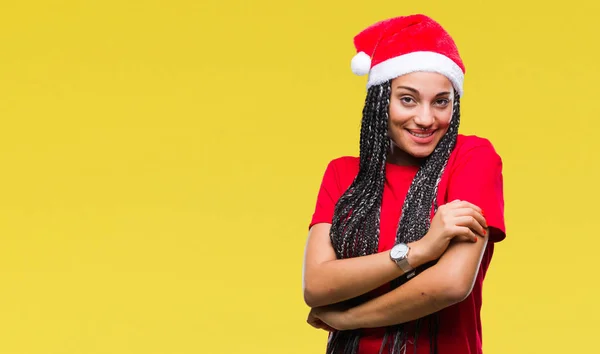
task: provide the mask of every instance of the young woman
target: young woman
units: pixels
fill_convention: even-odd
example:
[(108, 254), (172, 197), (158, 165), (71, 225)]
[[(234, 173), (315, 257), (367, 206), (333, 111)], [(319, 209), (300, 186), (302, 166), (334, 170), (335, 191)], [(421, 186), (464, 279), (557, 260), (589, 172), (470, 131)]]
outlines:
[(480, 315), (483, 281), (494, 251), (494, 244), (505, 238), (502, 162), (491, 143), (483, 138), (458, 134), (460, 115), (459, 100), (463, 93), (464, 67), (454, 41), (438, 23), (422, 14), (379, 21), (358, 34), (354, 40), (357, 52), (352, 61), (352, 70), (359, 75), (368, 74), (368, 91), (362, 117), (359, 157), (344, 156), (331, 161), (325, 171), (310, 226), (304, 261), (303, 280), (305, 301), (311, 307), (308, 324), (329, 331), (327, 353), (434, 353), (449, 354), (482, 353), (482, 329)]

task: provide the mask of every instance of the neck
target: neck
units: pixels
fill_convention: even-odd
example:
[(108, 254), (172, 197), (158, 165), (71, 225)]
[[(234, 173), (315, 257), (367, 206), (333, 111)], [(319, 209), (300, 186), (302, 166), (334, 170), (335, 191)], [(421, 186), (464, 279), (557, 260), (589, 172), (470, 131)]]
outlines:
[(387, 156), (387, 162), (390, 163), (402, 166), (417, 166), (422, 165), (423, 159), (414, 157), (399, 147), (390, 139), (390, 150)]

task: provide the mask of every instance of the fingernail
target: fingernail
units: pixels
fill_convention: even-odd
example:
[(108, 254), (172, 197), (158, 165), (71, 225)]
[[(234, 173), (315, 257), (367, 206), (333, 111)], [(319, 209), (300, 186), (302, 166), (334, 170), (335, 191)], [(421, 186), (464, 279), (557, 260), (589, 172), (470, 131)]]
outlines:
[(478, 238), (476, 237), (475, 236), (474, 242), (477, 242)]
[(484, 236), (487, 235), (487, 232), (484, 228), (483, 232)]

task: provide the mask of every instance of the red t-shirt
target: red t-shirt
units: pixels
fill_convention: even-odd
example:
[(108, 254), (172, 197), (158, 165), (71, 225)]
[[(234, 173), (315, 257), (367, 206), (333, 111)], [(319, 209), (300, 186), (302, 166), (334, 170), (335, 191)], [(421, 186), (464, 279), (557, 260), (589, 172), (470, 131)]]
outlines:
[[(482, 285), (494, 251), (494, 244), (505, 238), (502, 162), (491, 143), (486, 139), (473, 136), (458, 135), (456, 146), (450, 157), (439, 185), (437, 199), (439, 206), (457, 199), (468, 201), (482, 208), (490, 229), (490, 241), (484, 253), (472, 292), (464, 301), (439, 311), (438, 349), (442, 354), (482, 354), (482, 331), (480, 313), (482, 302)], [(402, 207), (411, 182), (418, 170), (418, 166), (403, 166), (387, 163), (385, 183), (381, 208), (379, 252), (389, 250), (395, 244), (396, 232)], [(351, 184), (359, 171), (359, 157), (344, 156), (333, 160), (327, 166), (320, 188), (315, 210), (309, 228), (318, 223), (332, 223), (334, 208), (338, 200)], [(384, 329), (366, 329), (359, 346), (359, 354), (379, 353), (383, 337)], [(429, 334), (428, 321), (423, 321), (418, 339), (417, 348), (419, 354), (429, 354)], [(414, 342), (410, 331), (407, 352), (412, 353)]]

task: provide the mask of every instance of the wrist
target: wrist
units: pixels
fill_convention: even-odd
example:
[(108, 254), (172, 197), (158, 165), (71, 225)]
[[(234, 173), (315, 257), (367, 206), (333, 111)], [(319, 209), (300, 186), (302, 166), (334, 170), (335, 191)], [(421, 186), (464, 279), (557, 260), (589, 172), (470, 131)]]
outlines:
[(425, 253), (422, 241), (420, 240), (413, 242), (409, 243), (410, 251), (407, 256), (407, 260), (409, 264), (413, 269), (418, 267), (428, 262), (429, 261)]
[(341, 330), (352, 330), (362, 328), (362, 327), (359, 322), (359, 314), (360, 310), (359, 306), (355, 306), (357, 307), (352, 307), (345, 310), (344, 313), (344, 328)]

